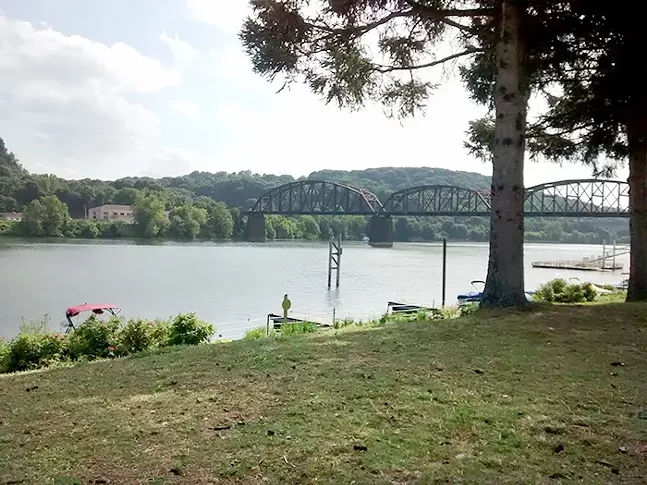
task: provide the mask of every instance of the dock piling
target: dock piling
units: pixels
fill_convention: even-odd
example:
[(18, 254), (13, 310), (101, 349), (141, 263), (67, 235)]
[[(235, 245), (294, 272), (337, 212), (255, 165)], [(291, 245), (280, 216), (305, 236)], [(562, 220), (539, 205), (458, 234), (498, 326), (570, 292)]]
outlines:
[(446, 268), (447, 246), (447, 239), (443, 237), (443, 254), (442, 259), (443, 257), (442, 264), (442, 303), (441, 307), (444, 308), (446, 301)]
[(332, 236), (331, 237), (329, 243), (328, 285), (329, 290), (331, 288), (332, 278), (332, 271), (335, 270), (336, 272), (336, 287), (338, 288), (340, 284), (340, 269), (341, 265), (342, 245), (342, 237), (340, 233), (336, 242)]

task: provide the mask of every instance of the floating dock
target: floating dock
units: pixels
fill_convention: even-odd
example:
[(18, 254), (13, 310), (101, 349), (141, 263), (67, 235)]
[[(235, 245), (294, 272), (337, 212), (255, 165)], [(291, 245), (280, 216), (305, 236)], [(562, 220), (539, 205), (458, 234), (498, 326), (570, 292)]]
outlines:
[(532, 267), (535, 268), (558, 269), (588, 271), (614, 271), (623, 269), (623, 265), (619, 263), (608, 263), (604, 265), (589, 261), (539, 261), (537, 262), (532, 262)]
[(281, 315), (271, 313), (267, 315), (267, 323), (268, 329), (271, 323), (274, 329), (280, 329), (283, 323), (313, 323), (319, 327), (331, 327), (330, 324), (318, 322), (311, 319), (288, 317), (287, 320)]
[(615, 271), (623, 269), (623, 264), (616, 262), (616, 257), (622, 255), (627, 254), (631, 251), (626, 248), (614, 248), (612, 252), (607, 252), (603, 245), (603, 251), (602, 256), (591, 258), (586, 257), (576, 261), (540, 261), (532, 262), (532, 268), (539, 268), (572, 270), (587, 271)]
[(388, 301), (387, 306), (387, 314), (409, 314), (416, 313), (421, 311), (428, 312), (434, 314), (439, 314), (442, 312), (440, 310), (435, 308), (415, 305), (395, 302)]

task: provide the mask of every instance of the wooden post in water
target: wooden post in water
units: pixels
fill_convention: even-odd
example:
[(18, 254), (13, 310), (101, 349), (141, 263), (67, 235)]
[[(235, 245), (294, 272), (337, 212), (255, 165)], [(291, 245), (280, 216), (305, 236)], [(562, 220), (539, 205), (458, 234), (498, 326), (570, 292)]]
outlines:
[(332, 236), (330, 236), (329, 245), (328, 274), (328, 287), (330, 290), (331, 286), (332, 269), (333, 259), (333, 240)]
[(616, 242), (614, 239), (613, 244), (613, 252), (612, 267), (612, 271), (615, 271), (616, 269)]
[(342, 248), (341, 243), (342, 245), (342, 239), (341, 232), (338, 237), (337, 252), (337, 262), (336, 271), (337, 269), (336, 278), (336, 287), (338, 288), (340, 284), (340, 272), (341, 264)]
[(328, 288), (331, 289), (332, 277), (332, 271), (335, 270), (336, 272), (336, 287), (339, 287), (340, 283), (340, 272), (342, 249), (341, 244), (342, 238), (340, 233), (336, 243), (331, 235), (329, 246), (329, 255), (328, 278)]
[(447, 246), (447, 240), (445, 237), (443, 240), (443, 250), (442, 273), (442, 308), (446, 307), (445, 306), (446, 300), (446, 268)]
[(605, 264), (606, 260), (606, 242), (604, 239), (602, 245), (603, 245), (602, 264), (602, 270), (604, 270), (606, 266)]

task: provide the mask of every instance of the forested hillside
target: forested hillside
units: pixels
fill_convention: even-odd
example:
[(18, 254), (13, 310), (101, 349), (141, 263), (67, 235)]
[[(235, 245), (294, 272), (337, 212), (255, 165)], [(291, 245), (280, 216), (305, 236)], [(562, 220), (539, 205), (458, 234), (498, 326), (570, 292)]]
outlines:
[[(244, 230), (244, 215), (258, 197), (271, 188), (293, 181), (293, 177), (248, 172), (227, 173), (194, 172), (184, 176), (155, 179), (144, 177), (129, 177), (112, 181), (90, 180), (67, 180), (51, 175), (29, 174), (0, 139), (0, 212), (25, 212), (30, 220), (9, 229), (5, 223), (0, 232), (25, 235), (85, 237), (170, 237), (178, 239), (240, 237)], [(408, 187), (429, 184), (445, 184), (486, 190), (490, 184), (489, 178), (481, 174), (423, 167), (409, 168), (384, 167), (353, 171), (323, 170), (309, 174), (310, 179), (344, 182), (370, 190), (383, 201), (393, 192)], [(628, 223), (624, 220), (527, 219), (526, 226), (527, 240), (582, 243), (598, 243), (602, 240), (624, 242), (628, 240)], [(398, 218), (395, 222), (395, 236), (398, 241), (421, 240), (438, 240), (445, 236), (457, 240), (488, 241), (489, 221), (484, 218), (429, 218)], [(306, 217), (290, 218), (273, 216), (267, 218), (267, 238), (327, 238), (330, 232), (339, 233), (350, 239), (359, 239), (367, 234), (367, 217)], [(140, 227), (127, 227), (122, 224), (98, 225), (79, 221), (89, 208), (109, 203), (136, 205), (139, 200)], [(171, 210), (170, 224), (153, 211)], [(54, 215), (59, 224), (49, 224), (45, 219)], [(55, 199), (64, 203), (60, 207)]]
[(384, 202), (392, 192), (415, 186), (428, 185), (450, 185), (475, 189), (490, 189), (490, 178), (481, 174), (468, 172), (455, 171), (439, 168), (417, 167), (400, 168), (394, 167), (383, 167), (363, 170), (346, 171), (334, 170), (323, 170), (312, 173), (308, 178), (319, 180), (326, 180), (346, 183), (367, 189), (374, 193), (378, 198)]

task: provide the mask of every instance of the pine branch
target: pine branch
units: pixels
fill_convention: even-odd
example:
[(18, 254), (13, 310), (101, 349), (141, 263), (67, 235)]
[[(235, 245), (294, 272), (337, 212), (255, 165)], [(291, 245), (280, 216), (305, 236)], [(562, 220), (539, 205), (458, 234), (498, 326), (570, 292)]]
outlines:
[(409, 71), (433, 67), (437, 65), (442, 64), (448, 61), (469, 55), (479, 52), (484, 52), (484, 49), (481, 49), (473, 47), (466, 50), (446, 57), (441, 59), (418, 65), (408, 66), (392, 66), (376, 65), (374, 70), (381, 73), (388, 73), (396, 71)]
[(457, 17), (461, 18), (472, 17), (490, 17), (496, 15), (496, 9), (494, 8), (457, 9), (438, 9), (421, 4), (413, 0), (406, 0), (407, 2), (417, 14), (423, 14), (436, 19), (444, 19), (448, 17)]
[(336, 28), (310, 22), (306, 22), (305, 25), (306, 25), (314, 30), (319, 30), (331, 34), (343, 34), (362, 35), (395, 19), (400, 18), (406, 18), (415, 16), (415, 13), (412, 9), (407, 11), (399, 12), (393, 12), (383, 18), (367, 24), (355, 26), (349, 26), (341, 28)]
[(552, 132), (550, 133), (546, 131), (549, 127), (545, 123), (550, 121), (544, 121), (528, 126), (526, 138), (530, 138), (551, 137), (569, 135), (581, 130), (597, 125), (593, 122), (580, 123), (557, 132)]
[(304, 23), (310, 28), (332, 34), (363, 35), (397, 18), (407, 18), (415, 16), (425, 16), (461, 30), (470, 33), (475, 33), (472, 28), (450, 19), (450, 17), (458, 17), (462, 18), (471, 17), (492, 16), (496, 13), (495, 9), (488, 8), (466, 9), (436, 9), (422, 5), (412, 0), (407, 0), (407, 3), (411, 6), (411, 10), (393, 12), (380, 19), (374, 21), (363, 25), (351, 26), (336, 28), (316, 23), (310, 22)]

